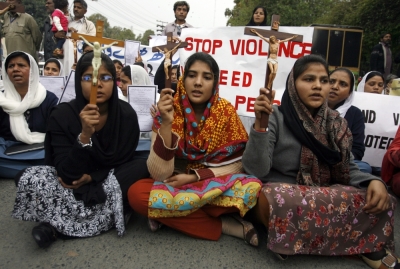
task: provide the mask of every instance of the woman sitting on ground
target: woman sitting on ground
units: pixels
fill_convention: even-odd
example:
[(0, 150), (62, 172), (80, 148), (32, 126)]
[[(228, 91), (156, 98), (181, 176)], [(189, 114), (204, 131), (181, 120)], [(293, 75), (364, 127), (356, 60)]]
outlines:
[(110, 58), (101, 53), (102, 64), (98, 72), (97, 104), (89, 104), (92, 81), (93, 69), (92, 65), (93, 53), (89, 52), (82, 56), (77, 65), (75, 76), (75, 85), (76, 99), (68, 103), (63, 103), (54, 108), (50, 117), (46, 134), (45, 149), (47, 166), (38, 166), (27, 168), (17, 182), (17, 195), (12, 216), (21, 220), (42, 222), (39, 226), (33, 227), (32, 234), (37, 244), (41, 247), (47, 247), (60, 235), (74, 237), (85, 237), (97, 235), (116, 226), (118, 234), (122, 236), (125, 230), (123, 212), (123, 207), (127, 200), (127, 190), (136, 180), (149, 176), (145, 160), (141, 159), (135, 159), (135, 151), (139, 137), (139, 131), (137, 115), (129, 104), (118, 99), (115, 68)]
[[(210, 55), (200, 52), (192, 55), (186, 60), (184, 77), (179, 80), (177, 92), (172, 98), (173, 90), (167, 88), (162, 90), (158, 104), (159, 114), (154, 120), (151, 151), (147, 163), (152, 179), (140, 180), (129, 189), (128, 197), (131, 207), (137, 212), (148, 217), (151, 230), (156, 231), (163, 224), (193, 237), (217, 241), (222, 233), (239, 237), (252, 245), (258, 245), (258, 237), (252, 224), (241, 219), (238, 213), (242, 216), (255, 205), (261, 182), (252, 176), (243, 174), (241, 159), (248, 137), (233, 106), (218, 95), (219, 67)], [(234, 215), (225, 215), (232, 212)]]
[(43, 70), (43, 75), (46, 76), (63, 76), (63, 66), (61, 62), (57, 59), (53, 58), (49, 58), (45, 63)]
[(4, 62), (2, 70), (2, 74), (4, 85), (4, 92), (0, 91), (0, 178), (14, 178), (18, 172), (30, 166), (44, 164), (44, 150), (40, 149), (18, 154), (8, 155), (5, 154), (6, 149), (14, 145), (21, 144), (32, 144), (44, 142), (47, 122), (51, 109), (57, 104), (58, 98), (52, 93), (47, 91), (39, 82), (39, 70), (36, 62), (33, 57), (24, 52), (17, 51), (8, 55)]
[(395, 137), (384, 156), (382, 164), (382, 178), (388, 185), (392, 187), (392, 191), (400, 198), (400, 128), (399, 126)]
[(354, 161), (362, 172), (368, 173), (372, 173), (372, 168), (368, 163), (361, 161), (364, 155), (365, 149), (364, 141), (365, 135), (365, 129), (364, 116), (359, 108), (352, 105), (354, 97), (355, 79), (353, 74), (348, 68), (338, 68), (331, 72), (330, 77), (330, 91), (328, 101), (329, 108), (336, 110), (340, 113), (340, 116), (346, 119), (353, 138), (352, 153), (354, 157)]
[[(280, 107), (274, 106), (267, 96), (267, 89), (261, 89), (254, 106), (256, 118), (243, 158), (243, 166), (246, 172), (255, 175), (265, 183), (256, 206), (250, 213), (268, 229), (267, 247), (283, 260), (289, 255), (301, 254), (322, 255), (350, 255), (361, 254), (362, 258), (373, 268), (381, 268), (382, 263), (393, 265), (398, 262), (393, 253), (394, 245), (394, 214), (396, 199), (388, 194), (385, 183), (377, 177), (361, 172), (353, 161), (352, 149), (352, 135), (340, 113), (329, 108), (326, 101), (330, 91), (328, 67), (322, 56), (308, 55), (297, 60), (288, 78)], [(269, 114), (268, 129), (261, 128), (260, 121), (262, 111)]]

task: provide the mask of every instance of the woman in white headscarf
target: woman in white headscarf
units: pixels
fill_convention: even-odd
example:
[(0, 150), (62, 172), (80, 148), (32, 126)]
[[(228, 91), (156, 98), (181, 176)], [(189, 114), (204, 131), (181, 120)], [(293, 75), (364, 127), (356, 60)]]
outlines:
[(12, 178), (21, 170), (33, 165), (37, 165), (44, 164), (44, 150), (36, 150), (28, 152), (11, 155), (5, 155), (5, 150), (11, 146), (18, 144), (32, 144), (44, 142), (47, 119), (51, 110), (57, 103), (58, 99), (53, 93), (47, 91), (39, 82), (39, 70), (36, 62), (32, 56), (24, 52), (16, 51), (6, 57), (2, 70), (2, 74), (4, 86), (4, 92), (0, 92), (0, 178)]
[(63, 64), (59, 60), (54, 58), (50, 58), (45, 62), (43, 75), (46, 76), (63, 76)]
[(366, 74), (362, 79), (357, 88), (357, 92), (361, 92), (379, 94), (385, 94), (383, 93), (384, 83), (384, 79), (383, 75), (379, 72), (375, 71), (371, 71)]
[[(127, 97), (128, 97), (128, 85), (139, 86), (143, 86), (152, 85), (148, 74), (142, 66), (136, 65), (128, 65), (122, 68), (120, 75), (120, 86), (123, 96), (122, 100), (128, 101)], [(151, 138), (151, 132), (140, 132), (140, 139), (138, 145), (136, 149), (136, 155), (140, 158), (147, 158), (150, 152)]]
[(354, 161), (362, 172), (368, 173), (372, 172), (371, 166), (367, 163), (362, 161), (365, 150), (364, 140), (365, 136), (365, 128), (364, 117), (360, 109), (352, 105), (354, 97), (355, 79), (353, 74), (348, 68), (338, 68), (330, 73), (330, 91), (328, 101), (329, 108), (339, 111), (341, 117), (347, 120), (349, 129), (352, 133), (353, 138), (352, 153), (354, 157)]

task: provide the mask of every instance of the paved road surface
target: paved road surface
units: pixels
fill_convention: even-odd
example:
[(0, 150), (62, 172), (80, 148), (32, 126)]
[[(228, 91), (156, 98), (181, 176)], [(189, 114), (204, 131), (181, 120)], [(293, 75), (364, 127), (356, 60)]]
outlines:
[[(34, 223), (19, 221), (10, 217), (16, 189), (12, 180), (0, 179), (0, 269), (17, 268), (122, 268), (177, 268), (181, 269), (190, 268), (282, 268), (343, 268), (369, 268), (357, 258), (305, 256), (294, 256), (285, 261), (279, 261), (272, 253), (267, 251), (263, 241), (257, 249), (245, 244), (242, 240), (224, 235), (216, 242), (194, 239), (168, 228), (164, 228), (153, 234), (147, 227), (145, 218), (138, 215), (133, 215), (127, 227), (127, 234), (120, 239), (114, 230), (93, 238), (70, 240), (57, 240), (49, 249), (40, 249), (31, 237), (31, 229), (36, 225)], [(400, 243), (399, 222), (395, 223), (395, 239), (398, 247)], [(395, 212), (399, 215), (399, 207)]]

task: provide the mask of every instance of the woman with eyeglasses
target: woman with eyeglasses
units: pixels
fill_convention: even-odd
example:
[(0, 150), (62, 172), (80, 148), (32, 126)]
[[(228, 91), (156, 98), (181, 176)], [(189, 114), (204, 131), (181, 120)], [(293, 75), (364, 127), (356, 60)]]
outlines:
[(49, 119), (45, 142), (45, 161), (47, 166), (38, 166), (27, 168), (19, 178), (16, 201), (14, 206), (13, 217), (22, 220), (42, 222), (32, 229), (32, 234), (39, 247), (48, 247), (59, 235), (70, 237), (85, 237), (97, 235), (116, 226), (119, 237), (123, 235), (125, 230), (124, 215), (124, 206), (127, 202), (127, 191), (136, 180), (149, 176), (145, 159), (135, 159), (135, 151), (139, 138), (139, 129), (137, 115), (129, 104), (118, 99), (115, 68), (111, 58), (101, 53), (102, 64), (98, 72), (97, 104), (89, 104), (93, 70), (92, 64), (93, 52), (89, 52), (81, 57), (77, 65), (75, 76), (76, 98), (68, 103), (63, 103), (54, 108)]

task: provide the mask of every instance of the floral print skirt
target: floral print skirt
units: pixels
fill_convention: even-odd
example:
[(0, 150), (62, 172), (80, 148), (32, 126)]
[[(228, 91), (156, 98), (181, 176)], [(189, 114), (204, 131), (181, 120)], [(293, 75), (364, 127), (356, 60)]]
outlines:
[(59, 232), (67, 236), (82, 237), (94, 236), (116, 227), (119, 236), (123, 235), (125, 230), (123, 213), (122, 194), (119, 183), (111, 170), (107, 178), (103, 182), (103, 188), (106, 195), (106, 199), (105, 203), (89, 206), (85, 206), (83, 201), (76, 200), (72, 190), (64, 188), (59, 182), (55, 168), (50, 166), (34, 166), (26, 169), (19, 181), (16, 198), (12, 215), (16, 219), (49, 223)]
[(322, 187), (306, 186), (282, 183), (266, 183), (261, 191), (267, 198), (270, 205), (270, 216), (267, 245), (270, 250), (277, 253), (289, 255), (300, 254), (327, 255), (350, 255), (373, 252), (386, 248), (394, 251), (394, 212), (397, 200), (391, 196), (390, 209), (377, 215), (367, 214), (361, 211), (365, 204), (366, 190), (344, 185), (333, 185), (329, 187)]

